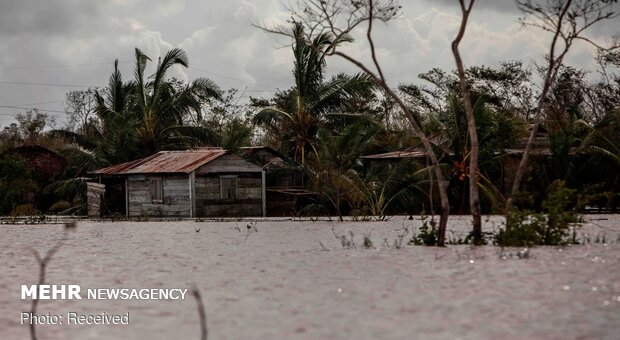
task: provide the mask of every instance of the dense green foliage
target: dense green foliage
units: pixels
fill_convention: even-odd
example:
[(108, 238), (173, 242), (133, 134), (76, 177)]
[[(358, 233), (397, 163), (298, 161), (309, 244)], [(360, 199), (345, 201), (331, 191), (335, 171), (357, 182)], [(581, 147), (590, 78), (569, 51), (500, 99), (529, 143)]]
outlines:
[[(237, 90), (221, 91), (213, 81), (200, 78), (185, 84), (169, 76), (172, 67), (187, 67), (189, 61), (182, 50), (172, 49), (156, 63), (151, 77), (144, 74), (151, 60), (136, 48), (133, 79), (125, 81), (116, 62), (107, 87), (67, 93), (67, 107), (72, 109), (66, 127), (50, 130), (54, 122), (36, 110), (17, 115), (17, 122), (0, 130), (0, 154), (23, 145), (41, 145), (66, 157), (67, 165), (64, 171), (51, 178), (40, 179), (29, 172), (22, 160), (0, 156), (0, 214), (9, 214), (16, 208), (58, 213), (84, 213), (84, 184), (90, 170), (136, 159), (164, 149), (181, 149), (202, 146), (221, 146), (236, 153), (248, 145), (267, 145), (284, 154), (289, 162), (282, 171), (294, 170), (298, 175), (294, 184), (306, 192), (297, 213), (366, 216), (382, 219), (393, 214), (436, 213), (439, 206), (437, 184), (417, 138), (412, 133), (399, 108), (365, 74), (327, 76), (326, 52), (331, 43), (328, 35), (317, 36), (313, 45), (321, 48), (310, 48), (300, 24), (292, 28), (293, 86), (268, 98), (250, 98), (250, 102), (240, 102)], [(599, 56), (602, 78), (596, 81), (589, 80), (583, 71), (567, 66), (562, 67), (545, 103), (543, 128), (533, 154), (521, 199), (515, 198), (517, 209), (509, 214), (509, 226), (496, 238), (500, 244), (558, 244), (566, 242), (567, 226), (572, 220), (564, 199), (571, 196), (570, 213), (594, 207), (616, 211), (620, 202), (620, 77), (617, 72), (620, 61), (617, 53), (603, 53)], [(481, 201), (484, 213), (502, 213), (517, 161), (532, 119), (531, 115), (537, 94), (532, 72), (518, 61), (500, 63), (498, 67), (474, 66), (467, 70), (478, 128)], [(420, 83), (399, 85), (398, 91), (433, 144), (449, 183), (451, 211), (468, 214), (468, 157), (470, 149), (463, 106), (455, 74), (434, 68), (419, 76)], [(428, 224), (414, 243), (428, 244), (433, 239), (433, 230)], [(414, 157), (370, 158), (364, 156), (387, 152), (419, 155)]]
[(305, 165), (306, 161), (318, 152), (317, 147), (317, 142), (319, 130), (355, 120), (355, 116), (351, 117), (345, 114), (358, 114), (353, 106), (355, 102), (361, 98), (371, 96), (374, 88), (374, 83), (368, 76), (361, 74), (351, 75), (339, 74), (328, 80), (325, 79), (326, 63), (325, 56), (327, 47), (332, 43), (329, 34), (318, 35), (312, 42), (312, 48), (305, 40), (305, 34), (301, 24), (295, 24), (292, 29), (294, 65), (293, 71), (295, 86), (289, 90), (278, 93), (274, 99), (266, 102), (270, 105), (262, 109), (254, 117), (254, 122), (258, 125), (266, 128), (268, 132), (275, 135), (280, 149), (286, 149), (288, 154), (300, 164)]
[[(200, 77), (187, 85), (166, 76), (173, 66), (188, 67), (188, 61), (184, 51), (177, 49), (172, 49), (158, 61), (154, 74), (149, 77), (145, 76), (145, 70), (150, 58), (136, 48), (135, 53), (136, 62), (133, 81), (124, 82), (116, 61), (107, 88), (94, 92), (96, 118), (88, 120), (75, 131), (67, 130), (53, 130), (52, 135), (66, 138), (74, 143), (78, 148), (68, 148), (64, 151), (76, 158), (81, 151), (81, 158), (91, 158), (92, 167), (121, 163), (148, 155), (160, 150), (185, 148), (216, 141), (212, 130), (201, 125), (203, 108), (210, 100), (220, 98), (220, 89), (211, 81)], [(197, 124), (187, 124), (192, 121)]]
[(0, 160), (0, 215), (6, 215), (14, 211), (15, 208), (22, 202), (26, 201), (27, 199), (26, 195), (34, 189), (36, 189), (36, 184), (32, 179), (25, 162), (21, 159), (14, 157), (7, 157)]
[(570, 242), (570, 227), (579, 221), (574, 209), (575, 190), (567, 188), (563, 181), (557, 181), (548, 191), (545, 199), (542, 204), (542, 212), (537, 213), (527, 209), (514, 208), (508, 215), (505, 228), (501, 229), (495, 237), (496, 244), (503, 246), (560, 245), (566, 244)]

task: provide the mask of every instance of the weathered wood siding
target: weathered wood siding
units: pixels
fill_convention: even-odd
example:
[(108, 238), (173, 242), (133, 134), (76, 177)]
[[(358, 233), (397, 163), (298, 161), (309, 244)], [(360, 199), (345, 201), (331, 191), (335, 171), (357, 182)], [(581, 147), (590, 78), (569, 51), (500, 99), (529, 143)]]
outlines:
[[(128, 194), (128, 213), (129, 217), (142, 216), (175, 217), (190, 217), (190, 205), (191, 207), (189, 188), (189, 175), (180, 174), (162, 175), (150, 175), (132, 175), (128, 176), (127, 186)], [(161, 178), (163, 189), (163, 203), (153, 203), (151, 196), (151, 180), (156, 178)]]
[[(127, 208), (129, 216), (192, 217), (199, 217), (224, 216), (228, 217), (253, 216), (262, 216), (262, 168), (233, 154), (226, 154), (200, 167), (192, 174), (174, 174), (162, 175), (158, 174), (132, 175), (127, 176)], [(153, 202), (152, 183), (156, 179), (162, 179), (163, 202)], [(222, 178), (224, 178), (226, 195), (222, 195)], [(190, 178), (194, 179), (194, 183), (190, 187)], [(191, 205), (194, 198), (195, 206)]]
[(105, 192), (105, 185), (99, 183), (87, 182), (87, 207), (88, 217), (101, 217), (101, 200)]
[[(226, 217), (256, 216), (262, 216), (262, 193), (261, 172), (247, 173), (227, 172), (225, 173), (215, 173), (196, 175), (196, 217), (228, 216)], [(236, 176), (236, 199), (222, 199), (220, 176)]]

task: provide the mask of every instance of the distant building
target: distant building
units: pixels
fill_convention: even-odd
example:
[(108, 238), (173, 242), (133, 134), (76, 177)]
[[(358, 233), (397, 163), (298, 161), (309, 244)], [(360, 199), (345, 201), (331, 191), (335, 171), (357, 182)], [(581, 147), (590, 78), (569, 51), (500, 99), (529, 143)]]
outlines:
[(313, 195), (302, 186), (302, 174), (301, 167), (282, 154), (270, 147), (266, 146), (241, 147), (241, 156), (248, 161), (262, 167), (266, 174), (267, 216), (295, 216), (298, 212), (300, 203), (300, 198)]
[(0, 155), (0, 159), (10, 156), (18, 157), (24, 160), (28, 168), (36, 179), (40, 181), (52, 181), (63, 172), (67, 165), (67, 161), (64, 157), (49, 149), (38, 145), (25, 145), (6, 150), (3, 154)]
[[(510, 192), (524, 152), (526, 151), (527, 144), (534, 124), (528, 126), (526, 135), (519, 138), (513, 146), (504, 150), (504, 156), (502, 159), (502, 177), (501, 181), (498, 185), (498, 189), (502, 192), (506, 194)], [(532, 143), (532, 147), (529, 153), (529, 167), (533, 167), (537, 164), (544, 168), (546, 163), (547, 167), (551, 166), (550, 161), (552, 156), (552, 152), (550, 148), (550, 141), (549, 132), (544, 126), (540, 125), (537, 130)], [(570, 153), (574, 153), (574, 148)]]
[(198, 149), (178, 151), (161, 151), (153, 155), (137, 160), (100, 169), (93, 172), (110, 190), (106, 190), (107, 200), (125, 202), (125, 214), (130, 217), (148, 216), (169, 217), (217, 217), (266, 216), (265, 173), (263, 168), (220, 148), (198, 148)]
[(423, 151), (419, 148), (411, 147), (403, 150), (367, 155), (360, 158), (372, 168), (376, 168), (387, 165), (393, 164), (397, 164), (403, 161), (408, 160), (414, 160), (421, 164), (428, 162), (427, 158), (427, 153)]
[[(512, 146), (503, 150), (496, 151), (495, 154), (501, 164), (499, 181), (493, 183), (499, 191), (505, 194), (509, 193), (512, 187), (517, 170), (528, 141), (533, 125), (529, 125), (526, 135), (518, 138)], [(422, 147), (418, 146), (395, 151), (368, 155), (361, 157), (362, 161), (370, 168), (390, 167), (406, 161), (413, 162), (421, 167), (430, 165), (431, 163), (426, 151)], [(529, 153), (530, 165), (550, 166), (549, 162), (552, 156), (552, 152), (550, 148), (550, 141), (549, 132), (542, 124), (538, 128), (533, 140), (532, 147)], [(440, 163), (450, 164), (455, 161), (461, 161), (458, 159), (454, 159), (454, 154), (449, 151), (450, 147), (449, 141), (436, 136), (430, 138), (435, 146), (439, 146), (438, 150), (442, 151), (441, 155), (438, 155)], [(577, 150), (572, 147), (569, 152), (573, 155)]]

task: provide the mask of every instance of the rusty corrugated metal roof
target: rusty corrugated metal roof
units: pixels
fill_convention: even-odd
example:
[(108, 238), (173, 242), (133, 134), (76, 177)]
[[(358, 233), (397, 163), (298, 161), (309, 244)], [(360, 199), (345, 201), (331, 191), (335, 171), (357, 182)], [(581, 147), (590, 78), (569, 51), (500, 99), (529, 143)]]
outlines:
[(156, 173), (189, 173), (195, 170), (199, 167), (229, 152), (220, 148), (199, 148), (199, 149), (175, 151), (161, 151), (153, 155), (133, 161), (119, 164), (96, 170), (91, 173), (95, 174), (112, 175), (133, 174)]
[(368, 159), (390, 159), (413, 158), (422, 158), (426, 157), (426, 153), (418, 150), (403, 150), (399, 151), (396, 151), (383, 153), (364, 156), (361, 158)]

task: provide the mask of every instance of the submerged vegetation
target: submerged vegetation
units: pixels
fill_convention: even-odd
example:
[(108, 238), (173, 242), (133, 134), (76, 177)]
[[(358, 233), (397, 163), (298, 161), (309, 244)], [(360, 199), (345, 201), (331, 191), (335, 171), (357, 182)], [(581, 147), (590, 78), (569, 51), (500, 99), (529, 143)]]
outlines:
[[(495, 243), (501, 246), (520, 246), (543, 245), (564, 245), (571, 242), (570, 227), (579, 222), (579, 218), (575, 212), (573, 204), (575, 194), (575, 190), (566, 188), (564, 181), (558, 181), (551, 186), (547, 193), (546, 197), (542, 203), (542, 212), (534, 212), (526, 209), (522, 209), (515, 207), (508, 214), (505, 228), (501, 229), (495, 237)], [(572, 239), (575, 243), (575, 237), (573, 233)]]

